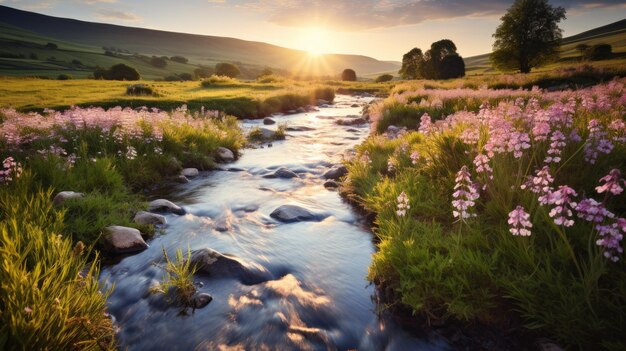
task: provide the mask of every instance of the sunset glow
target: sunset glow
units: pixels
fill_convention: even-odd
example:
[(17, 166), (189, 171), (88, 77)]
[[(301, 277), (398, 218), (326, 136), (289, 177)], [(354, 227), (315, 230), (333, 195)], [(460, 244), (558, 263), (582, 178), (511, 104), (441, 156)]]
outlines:
[(327, 49), (330, 41), (332, 40), (326, 30), (322, 28), (318, 27), (312, 27), (304, 29), (304, 34), (302, 37), (302, 48), (306, 51), (312, 56), (318, 56), (322, 54), (327, 53)]

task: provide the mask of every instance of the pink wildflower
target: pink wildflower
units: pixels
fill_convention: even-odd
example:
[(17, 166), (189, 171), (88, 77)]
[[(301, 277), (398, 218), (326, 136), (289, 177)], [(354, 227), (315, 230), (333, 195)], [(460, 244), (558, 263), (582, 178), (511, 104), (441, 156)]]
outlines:
[(478, 191), (472, 181), (467, 166), (463, 166), (459, 172), (458, 172), (455, 180), (456, 182), (454, 189), (453, 198), (452, 204), (455, 209), (453, 212), (454, 217), (464, 221), (466, 218), (476, 217), (476, 215), (473, 211), (473, 207), (475, 206), (475, 202), (479, 197)]
[(601, 184), (603, 182), (605, 183), (595, 188), (598, 193), (610, 192), (614, 195), (618, 195), (623, 192), (622, 184), (626, 185), (626, 181), (622, 177), (620, 171), (617, 169), (612, 169), (609, 174), (600, 179)]
[(548, 197), (549, 198), (548, 203), (556, 206), (549, 212), (549, 216), (554, 219), (555, 224), (569, 227), (574, 224), (572, 209), (576, 209), (577, 203), (573, 201), (572, 197), (579, 195), (573, 189), (567, 186), (560, 186), (558, 190), (551, 193)]
[(533, 227), (532, 223), (529, 220), (530, 215), (526, 212), (522, 206), (517, 206), (514, 210), (509, 213), (508, 223), (510, 227), (509, 231), (516, 236), (530, 236), (532, 232), (528, 229)]
[(397, 209), (396, 214), (400, 217), (406, 216), (407, 210), (411, 208), (410, 206), (408, 197), (404, 191), (397, 197)]
[(579, 204), (575, 207), (579, 218), (582, 218), (587, 221), (597, 223), (601, 223), (607, 218), (614, 218), (614, 214), (607, 210), (604, 205), (591, 198), (581, 200)]

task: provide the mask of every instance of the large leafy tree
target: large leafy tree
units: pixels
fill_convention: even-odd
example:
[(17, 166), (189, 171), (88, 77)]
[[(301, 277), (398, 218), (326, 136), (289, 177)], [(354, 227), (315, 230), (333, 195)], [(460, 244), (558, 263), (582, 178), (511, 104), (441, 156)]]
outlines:
[(403, 79), (416, 79), (421, 77), (421, 73), (422, 67), (424, 63), (424, 56), (421, 49), (417, 48), (410, 49), (410, 51), (403, 55), (402, 64), (401, 68), (398, 72)]
[(516, 0), (506, 14), (501, 18), (502, 22), (494, 34), (495, 41), (491, 58), (496, 68), (503, 70), (518, 69), (523, 73), (529, 73), (532, 68), (553, 60), (557, 58), (563, 31), (558, 27), (558, 23), (566, 17), (564, 8), (551, 6), (547, 0)]
[(229, 63), (218, 63), (215, 67), (215, 74), (219, 76), (227, 76), (233, 78), (238, 77), (241, 73), (241, 72), (237, 66), (233, 64)]

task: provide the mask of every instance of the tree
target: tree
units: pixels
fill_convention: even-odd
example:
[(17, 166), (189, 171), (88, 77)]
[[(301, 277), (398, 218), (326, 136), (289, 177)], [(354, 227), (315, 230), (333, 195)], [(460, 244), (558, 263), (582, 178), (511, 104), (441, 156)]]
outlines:
[(214, 69), (210, 67), (206, 67), (202, 66), (200, 67), (195, 69), (194, 72), (194, 76), (198, 79), (207, 78), (214, 74)]
[(610, 59), (612, 56), (612, 46), (609, 44), (597, 44), (588, 49), (587, 52), (588, 57), (592, 60), (599, 60)]
[(558, 23), (566, 17), (564, 8), (551, 6), (547, 0), (516, 0), (505, 15), (501, 18), (502, 22), (498, 27), (493, 36), (495, 40), (492, 53), (490, 59), (498, 69), (505, 70), (518, 68), (521, 73), (529, 73), (532, 68), (553, 60), (557, 58), (563, 31), (558, 27)]
[(341, 79), (344, 81), (355, 81), (357, 80), (357, 76), (355, 71), (352, 69), (344, 69), (344, 70), (341, 75)]
[(182, 56), (173, 56), (169, 59), (172, 61), (184, 64), (188, 63), (189, 60), (186, 58)]
[(132, 67), (128, 66), (124, 64), (117, 64), (106, 70), (99, 67), (94, 71), (94, 78), (97, 79), (130, 81), (135, 80), (139, 80), (140, 76), (137, 70)]
[(587, 52), (590, 47), (588, 44), (581, 43), (576, 46), (575, 49), (580, 52), (580, 55), (582, 61), (587, 55)]
[(441, 79), (449, 79), (463, 77), (465, 76), (465, 65), (462, 57), (455, 53), (456, 54), (445, 56), (441, 61), (439, 75)]
[(410, 49), (410, 51), (403, 55), (401, 68), (398, 72), (403, 79), (416, 79), (421, 77), (421, 73), (424, 62), (424, 56), (421, 49), (417, 48)]
[(241, 74), (241, 72), (237, 66), (233, 64), (229, 63), (218, 63), (215, 67), (215, 74), (219, 76), (226, 76), (231, 78), (235, 78)]
[(383, 75), (379, 75), (375, 80), (375, 82), (379, 83), (383, 82), (387, 82), (393, 80), (393, 75), (389, 74), (381, 74)]
[(428, 67), (430, 71), (426, 74), (429, 75), (431, 79), (438, 79), (442, 78), (442, 62), (445, 57), (452, 55), (457, 55), (457, 49), (455, 44), (451, 40), (447, 39), (443, 39), (438, 41), (431, 44), (431, 48), (427, 52), (425, 56), (430, 63)]
[(157, 68), (164, 68), (167, 66), (167, 62), (165, 58), (153, 56), (150, 60), (150, 64), (153, 66)]
[(259, 77), (268, 76), (273, 75), (273, 71), (269, 68), (267, 67), (263, 69), (259, 75)]

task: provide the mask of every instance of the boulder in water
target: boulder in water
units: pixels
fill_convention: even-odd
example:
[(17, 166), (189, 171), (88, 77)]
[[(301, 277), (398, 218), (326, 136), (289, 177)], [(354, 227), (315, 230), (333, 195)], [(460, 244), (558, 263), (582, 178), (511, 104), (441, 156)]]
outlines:
[(282, 167), (271, 174), (265, 175), (264, 178), (276, 178), (289, 179), (298, 177), (298, 175), (294, 172), (286, 168)]
[(263, 124), (266, 125), (272, 125), (276, 123), (275, 120), (269, 117), (265, 117), (263, 120)]
[(229, 149), (224, 147), (218, 147), (217, 152), (217, 156), (221, 161), (226, 162), (230, 162), (234, 161), (235, 157), (234, 153)]
[(273, 279), (271, 275), (263, 266), (248, 263), (233, 256), (220, 253), (209, 248), (202, 248), (204, 249), (194, 250), (191, 254), (191, 264), (197, 268), (199, 273), (207, 274), (213, 277), (228, 278), (235, 278), (244, 284), (249, 285), (256, 284)]
[(196, 292), (192, 297), (192, 307), (196, 309), (199, 309), (204, 307), (210, 303), (213, 299), (211, 295), (206, 293), (202, 293)]
[(181, 171), (181, 175), (185, 176), (187, 178), (193, 178), (198, 176), (199, 174), (199, 170), (196, 168), (186, 168)]
[(326, 179), (339, 180), (348, 173), (348, 172), (347, 168), (343, 165), (342, 165), (332, 168), (326, 172), (323, 176)]
[(281, 222), (289, 223), (303, 221), (318, 221), (322, 220), (324, 216), (319, 215), (312, 212), (302, 207), (294, 205), (282, 205), (273, 211), (269, 216)]
[(168, 200), (164, 199), (158, 199), (150, 202), (148, 208), (149, 212), (169, 212), (180, 215), (185, 215), (185, 210), (181, 207)]
[(145, 225), (163, 225), (167, 223), (166, 218), (162, 215), (144, 211), (140, 211), (136, 213), (134, 219), (135, 223)]
[(142, 237), (140, 231), (134, 228), (119, 226), (110, 226), (105, 229), (104, 243), (106, 250), (112, 253), (117, 254), (129, 253), (141, 251), (147, 248), (148, 246)]
[(336, 121), (336, 124), (344, 126), (351, 126), (365, 124), (368, 122), (363, 118), (361, 117), (358, 118), (352, 118), (344, 119), (340, 119)]

